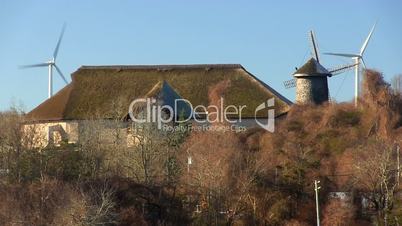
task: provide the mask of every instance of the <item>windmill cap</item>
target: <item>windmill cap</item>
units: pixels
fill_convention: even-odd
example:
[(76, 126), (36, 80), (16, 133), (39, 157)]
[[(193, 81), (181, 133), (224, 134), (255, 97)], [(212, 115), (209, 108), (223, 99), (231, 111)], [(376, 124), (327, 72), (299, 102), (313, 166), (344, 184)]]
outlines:
[(296, 77), (315, 76), (330, 76), (331, 74), (327, 69), (318, 62), (317, 61), (315, 58), (312, 58), (309, 60), (293, 74)]

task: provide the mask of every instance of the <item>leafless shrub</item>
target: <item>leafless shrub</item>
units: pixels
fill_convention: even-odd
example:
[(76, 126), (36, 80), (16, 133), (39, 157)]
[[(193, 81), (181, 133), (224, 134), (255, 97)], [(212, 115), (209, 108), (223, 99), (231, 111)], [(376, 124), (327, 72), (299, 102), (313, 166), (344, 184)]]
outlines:
[(91, 185), (88, 191), (84, 193), (84, 197), (86, 197), (87, 201), (86, 205), (87, 213), (83, 220), (85, 225), (112, 225), (118, 223), (116, 222), (117, 214), (115, 209), (116, 205), (114, 201), (114, 190), (106, 181), (101, 184), (101, 186), (96, 188)]
[(347, 226), (354, 225), (355, 209), (350, 203), (343, 202), (340, 200), (335, 199), (331, 199), (326, 205), (324, 208), (323, 213), (324, 219), (323, 217), (322, 224), (324, 226)]

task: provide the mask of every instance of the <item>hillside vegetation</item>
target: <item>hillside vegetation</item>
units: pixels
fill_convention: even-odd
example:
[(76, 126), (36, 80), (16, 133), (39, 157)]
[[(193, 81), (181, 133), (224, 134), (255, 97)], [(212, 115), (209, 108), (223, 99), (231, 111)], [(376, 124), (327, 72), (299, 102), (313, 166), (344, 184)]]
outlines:
[[(268, 133), (261, 129), (251, 129), (244, 133), (220, 132), (173, 132), (160, 135), (151, 124), (144, 127), (138, 137), (138, 145), (130, 148), (118, 141), (119, 129), (110, 135), (116, 141), (104, 143), (99, 132), (105, 122), (100, 121), (88, 122), (85, 133), (86, 138), (76, 145), (65, 144), (60, 147), (49, 147), (38, 150), (31, 150), (21, 143), (30, 137), (21, 133), (20, 124), (24, 119), (24, 113), (14, 109), (0, 114), (0, 164), (1, 172), (0, 195), (0, 225), (289, 225), (315, 225), (316, 218), (313, 180), (320, 180), (319, 202), (321, 225), (402, 225), (402, 209), (398, 181), (397, 148), (401, 141), (402, 109), (402, 99), (399, 92), (395, 92), (383, 79), (379, 72), (367, 70), (364, 77), (363, 93), (357, 108), (350, 103), (331, 103), (318, 106), (293, 106), (286, 117), (277, 121), (275, 133)], [(224, 81), (209, 88), (209, 102), (217, 104), (231, 82)], [(349, 199), (331, 198), (334, 192), (346, 192)], [(193, 164), (187, 166), (189, 156)]]

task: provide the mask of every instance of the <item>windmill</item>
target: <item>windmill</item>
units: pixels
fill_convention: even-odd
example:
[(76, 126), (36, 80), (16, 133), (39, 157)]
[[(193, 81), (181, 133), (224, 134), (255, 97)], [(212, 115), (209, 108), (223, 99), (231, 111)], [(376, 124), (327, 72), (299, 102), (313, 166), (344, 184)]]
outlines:
[(56, 64), (56, 60), (61, 42), (64, 34), (65, 28), (65, 24), (64, 24), (56, 46), (53, 55), (52, 59), (43, 63), (28, 65), (26, 65), (20, 66), (21, 69), (37, 67), (48, 67), (48, 98), (50, 98), (53, 94), (53, 66), (64, 81), (67, 85), (68, 83), (68, 82), (58, 66)]
[(369, 34), (363, 44), (361, 48), (359, 53), (355, 54), (343, 53), (324, 53), (324, 54), (351, 58), (353, 59), (356, 66), (355, 69), (355, 91), (354, 96), (355, 102), (355, 106), (357, 106), (357, 102), (359, 94), (360, 86), (359, 88), (360, 82), (360, 69), (359, 65), (362, 64), (364, 68), (366, 68), (365, 61), (364, 63), (363, 55), (365, 51), (373, 33), (376, 26), (376, 22), (371, 29)]
[(328, 101), (329, 97), (328, 84), (327, 78), (344, 72), (351, 68), (356, 66), (356, 64), (345, 65), (337, 67), (332, 69), (328, 69), (321, 65), (319, 57), (319, 51), (314, 32), (310, 30), (309, 35), (312, 51), (312, 58), (305, 63), (301, 68), (296, 68), (296, 72), (292, 75), (296, 78), (284, 82), (285, 87), (288, 88), (296, 87), (296, 103), (303, 104), (309, 103), (320, 104), (324, 102)]

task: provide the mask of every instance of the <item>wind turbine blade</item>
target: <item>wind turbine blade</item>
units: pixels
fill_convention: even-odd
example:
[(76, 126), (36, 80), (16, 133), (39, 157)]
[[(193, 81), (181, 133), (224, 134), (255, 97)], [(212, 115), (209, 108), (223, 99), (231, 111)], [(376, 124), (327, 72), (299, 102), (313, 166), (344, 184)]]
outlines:
[(360, 58), (361, 56), (356, 54), (336, 53), (323, 53), (326, 55), (341, 56), (341, 57), (356, 58), (354, 57)]
[(366, 68), (366, 65), (363, 58), (361, 58), (361, 62), (364, 68)]
[(20, 69), (30, 68), (37, 67), (45, 67), (49, 65), (49, 63), (41, 63), (39, 64), (25, 65), (19, 66)]
[(309, 34), (310, 36), (311, 45), (312, 49), (312, 53), (314, 57), (317, 61), (318, 63), (319, 61), (319, 55), (318, 46), (316, 42), (315, 35), (312, 29)]
[(66, 26), (66, 25), (64, 22), (61, 33), (58, 40), (56, 47), (53, 54), (53, 58), (56, 59), (56, 57), (57, 57), (60, 45), (61, 42), (64, 35), (65, 30)]
[(360, 55), (363, 55), (370, 40), (376, 26), (377, 21), (373, 26), (368, 36), (362, 46), (360, 51)]
[(54, 66), (59, 74), (66, 84), (68, 84), (68, 81), (67, 80), (61, 71), (55, 63)]

